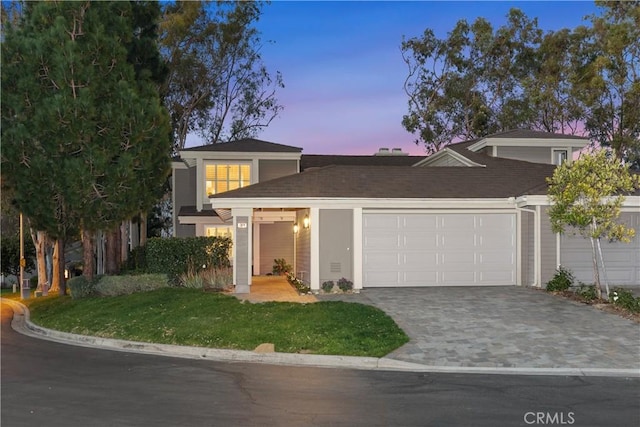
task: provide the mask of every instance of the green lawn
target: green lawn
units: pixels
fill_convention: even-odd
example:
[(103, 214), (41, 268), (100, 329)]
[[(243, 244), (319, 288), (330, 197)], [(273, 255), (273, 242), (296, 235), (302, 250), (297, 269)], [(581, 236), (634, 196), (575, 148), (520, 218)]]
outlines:
[(305, 352), (319, 354), (382, 357), (407, 342), (409, 337), (380, 309), (361, 304), (340, 302), (323, 302), (304, 304), (275, 302), (256, 304), (242, 302), (231, 296), (191, 289), (166, 288), (154, 291), (116, 297), (92, 298), (75, 300), (70, 297), (51, 296), (27, 300), (33, 322), (44, 327), (73, 333), (148, 342), (230, 349), (252, 350), (262, 343), (274, 343), (276, 351), (290, 353)]

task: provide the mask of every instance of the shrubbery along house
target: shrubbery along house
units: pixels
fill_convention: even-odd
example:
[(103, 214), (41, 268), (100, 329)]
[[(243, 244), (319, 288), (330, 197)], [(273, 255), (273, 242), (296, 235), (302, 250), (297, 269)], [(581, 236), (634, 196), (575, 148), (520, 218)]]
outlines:
[[(526, 130), (515, 130), (450, 145), (430, 157), (410, 156), (398, 149), (381, 149), (371, 156), (327, 155), (304, 155), (301, 148), (253, 139), (183, 149), (173, 161), (174, 235), (179, 236), (230, 236), (233, 240), (232, 259), (236, 292), (250, 292), (253, 276), (271, 273), (274, 259), (283, 259), (291, 265), (296, 276), (317, 292), (323, 282), (347, 277), (357, 290), (370, 287), (541, 285), (548, 281), (560, 265), (573, 271), (577, 280), (592, 283), (591, 249), (588, 240), (569, 234), (553, 234), (546, 211), (549, 205), (546, 179), (562, 161), (572, 162), (573, 154), (590, 144), (587, 138)], [(610, 284), (640, 285), (640, 239), (637, 235), (631, 243), (602, 243)], [(640, 231), (640, 193), (626, 196), (620, 220)]]

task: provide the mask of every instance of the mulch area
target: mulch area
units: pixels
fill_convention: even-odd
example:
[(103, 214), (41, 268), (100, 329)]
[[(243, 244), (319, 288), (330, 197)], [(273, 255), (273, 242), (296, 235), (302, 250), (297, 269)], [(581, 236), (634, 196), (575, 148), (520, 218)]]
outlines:
[(587, 301), (580, 296), (571, 291), (563, 291), (561, 292), (549, 292), (552, 294), (560, 296), (583, 304), (592, 306), (597, 309), (628, 319), (640, 324), (640, 313), (634, 313), (622, 307), (615, 305), (604, 299), (598, 299), (591, 301)]

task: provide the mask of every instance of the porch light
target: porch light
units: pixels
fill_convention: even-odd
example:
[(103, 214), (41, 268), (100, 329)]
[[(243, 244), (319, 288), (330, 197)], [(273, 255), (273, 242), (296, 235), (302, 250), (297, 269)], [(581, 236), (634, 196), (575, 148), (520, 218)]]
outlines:
[(306, 229), (308, 229), (310, 224), (310, 220), (308, 215), (305, 215), (304, 219), (303, 220), (303, 227)]
[(293, 228), (293, 232), (297, 234), (299, 230), (299, 227), (297, 223), (294, 223)]

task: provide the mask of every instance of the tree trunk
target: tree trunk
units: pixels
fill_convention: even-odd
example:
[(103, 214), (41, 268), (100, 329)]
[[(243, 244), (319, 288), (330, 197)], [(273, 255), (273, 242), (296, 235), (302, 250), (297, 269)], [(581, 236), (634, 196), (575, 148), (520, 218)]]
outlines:
[(57, 238), (54, 244), (54, 264), (53, 273), (54, 283), (58, 282), (57, 283), (57, 288), (59, 292), (59, 295), (64, 296), (66, 293), (65, 264), (65, 243), (63, 238)]
[(128, 245), (129, 237), (132, 233), (131, 226), (131, 221), (127, 220), (122, 222), (119, 229), (120, 233), (120, 256), (121, 262), (125, 262), (128, 257)]
[(600, 282), (598, 265), (597, 260), (596, 248), (595, 243), (595, 239), (592, 237), (590, 237), (590, 240), (592, 248), (592, 258), (594, 277), (594, 284), (596, 289), (596, 293), (598, 298), (602, 298), (602, 292)]
[(33, 229), (30, 229), (31, 236), (36, 250), (37, 267), (38, 287), (42, 289), (42, 285), (46, 282), (46, 273), (45, 248), (47, 239), (45, 231), (40, 231), (34, 232)]
[(95, 266), (94, 251), (95, 241), (93, 233), (89, 232), (86, 230), (82, 230), (83, 263), (83, 275), (86, 279), (90, 281), (94, 279), (95, 273)]
[(144, 246), (146, 245), (147, 237), (147, 214), (143, 212), (143, 213), (140, 214), (140, 225), (139, 246)]
[(120, 259), (120, 228), (118, 227), (107, 233), (106, 246), (106, 258), (105, 273), (111, 275), (115, 275), (119, 273)]
[(64, 243), (64, 239), (56, 239), (53, 243), (52, 269), (53, 271), (50, 286), (48, 291), (53, 292), (57, 292), (61, 295), (66, 295), (66, 281), (64, 276), (65, 268)]
[(598, 238), (596, 242), (601, 266), (602, 264), (604, 282), (605, 284), (605, 288), (607, 299), (609, 296), (610, 292), (607, 275), (606, 268), (603, 256), (600, 239)]

